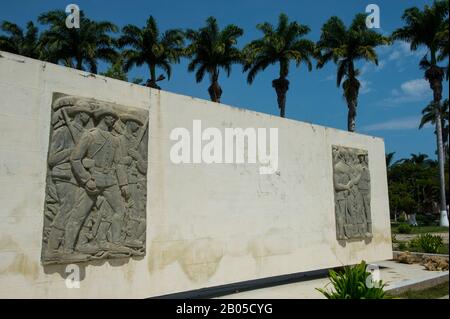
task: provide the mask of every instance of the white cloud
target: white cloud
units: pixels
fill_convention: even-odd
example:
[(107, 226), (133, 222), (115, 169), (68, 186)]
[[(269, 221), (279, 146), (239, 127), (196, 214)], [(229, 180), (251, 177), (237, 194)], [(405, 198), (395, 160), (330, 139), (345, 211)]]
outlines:
[(425, 96), (429, 93), (431, 92), (428, 82), (424, 79), (416, 79), (414, 80), (408, 81), (401, 84), (401, 89), (406, 95), (420, 98)]
[(408, 81), (401, 84), (399, 89), (392, 89), (390, 96), (383, 100), (378, 103), (384, 106), (393, 106), (406, 103), (416, 102), (430, 100), (432, 99), (432, 92), (427, 81), (423, 79), (416, 79)]
[(326, 76), (323, 80), (322, 78), (321, 82), (332, 81), (335, 77), (335, 75), (330, 75)]
[(388, 59), (389, 61), (396, 60), (401, 57), (401, 55), (400, 51), (394, 51), (389, 55)]
[(427, 49), (424, 47), (420, 47), (415, 51), (410, 51), (410, 44), (406, 42), (402, 41), (396, 41), (393, 45), (389, 46), (379, 53), (383, 55), (388, 55), (387, 59), (390, 61), (394, 61), (399, 60), (398, 63), (403, 63), (405, 57), (412, 57), (421, 58), (427, 53)]
[(360, 88), (360, 93), (363, 95), (373, 91), (372, 87), (371, 86), (372, 82), (367, 80), (361, 79), (360, 78), (361, 90)]
[(420, 123), (421, 117), (419, 116), (409, 116), (407, 117), (399, 118), (386, 121), (372, 124), (362, 127), (362, 131), (374, 131), (395, 130), (401, 130), (418, 129)]
[(365, 62), (362, 66), (360, 70), (360, 75), (364, 75), (373, 71), (378, 72), (384, 68), (386, 64), (386, 61), (384, 60), (379, 60), (378, 65), (377, 65), (372, 62)]
[(367, 62), (361, 67), (360, 71), (360, 75), (364, 75), (370, 70), (371, 66), (371, 64)]
[(379, 57), (383, 59), (385, 64), (388, 63), (394, 63), (395, 67), (398, 72), (404, 72), (411, 64), (415, 64), (415, 67), (418, 67), (419, 62), (422, 57), (429, 51), (424, 47), (420, 47), (415, 51), (410, 51), (410, 44), (406, 42), (402, 41), (395, 41), (391, 46), (386, 45), (378, 47), (377, 52)]

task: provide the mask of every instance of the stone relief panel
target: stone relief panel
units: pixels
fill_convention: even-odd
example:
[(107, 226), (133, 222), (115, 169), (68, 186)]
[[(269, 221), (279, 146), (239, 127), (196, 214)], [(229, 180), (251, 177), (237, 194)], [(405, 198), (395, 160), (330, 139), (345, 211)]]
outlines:
[(43, 237), (41, 260), (43, 264), (70, 263), (106, 258), (140, 256), (145, 255), (146, 221), (146, 199), (148, 144), (148, 111), (80, 97), (55, 93), (53, 97), (49, 148), (48, 155)]
[(337, 240), (360, 239), (372, 238), (372, 227), (370, 197), (370, 175), (368, 158), (368, 154), (365, 150), (332, 145), (333, 167), (334, 196), (335, 202), (336, 228)]

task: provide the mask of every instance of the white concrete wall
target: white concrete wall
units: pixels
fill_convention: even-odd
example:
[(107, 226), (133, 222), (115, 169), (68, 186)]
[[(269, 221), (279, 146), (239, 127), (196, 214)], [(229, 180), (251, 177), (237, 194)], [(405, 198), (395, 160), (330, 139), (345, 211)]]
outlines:
[[(141, 298), (273, 276), (355, 263), (364, 259), (370, 262), (392, 258), (384, 145), (381, 139), (285, 119), (148, 88), (6, 53), (0, 53), (0, 298), (17, 297), (59, 298), (122, 297)], [(80, 289), (67, 289), (65, 283), (65, 266), (57, 265), (44, 268), (40, 263), (46, 168), (50, 125), (51, 100), (53, 91), (82, 96), (150, 110), (150, 122), (147, 221), (147, 255), (141, 259), (100, 261), (82, 264)], [(168, 137), (174, 127), (192, 128), (193, 119), (202, 119), (202, 127), (277, 127), (279, 131), (279, 173), (260, 176), (258, 164), (173, 164), (168, 157), (173, 142)], [(358, 241), (342, 246), (336, 241), (331, 150), (333, 144), (366, 149), (369, 154), (372, 194), (373, 241)]]

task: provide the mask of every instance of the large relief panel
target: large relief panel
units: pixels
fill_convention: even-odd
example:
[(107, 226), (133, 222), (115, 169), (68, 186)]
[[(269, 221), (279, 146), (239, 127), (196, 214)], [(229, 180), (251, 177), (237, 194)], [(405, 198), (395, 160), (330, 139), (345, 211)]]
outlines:
[(41, 260), (43, 264), (84, 262), (90, 260), (120, 257), (145, 256), (146, 219), (146, 199), (148, 144), (148, 111), (76, 96), (72, 96), (55, 93), (53, 97), (49, 148), (48, 155), (43, 237)]
[(332, 145), (333, 165), (333, 172), (334, 192), (337, 240), (361, 239), (372, 238), (372, 227), (370, 197), (370, 177), (368, 153), (364, 150)]

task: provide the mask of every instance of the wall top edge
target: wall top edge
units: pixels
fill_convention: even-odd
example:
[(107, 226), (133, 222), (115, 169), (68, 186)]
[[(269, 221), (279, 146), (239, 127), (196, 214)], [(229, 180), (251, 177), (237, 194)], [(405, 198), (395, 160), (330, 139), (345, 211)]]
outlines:
[(326, 131), (336, 132), (341, 134), (345, 134), (349, 136), (359, 136), (365, 138), (369, 138), (381, 141), (384, 145), (384, 139), (380, 137), (360, 133), (350, 132), (344, 130), (311, 123), (311, 122), (300, 121), (294, 119), (284, 118), (271, 114), (256, 111), (244, 108), (221, 103), (217, 103), (207, 100), (195, 97), (163, 90), (158, 90), (129, 82), (111, 78), (101, 75), (96, 74), (63, 66), (49, 62), (35, 59), (15, 54), (0, 50), (0, 61), (5, 58), (16, 63), (33, 63), (46, 65), (50, 65), (56, 68), (64, 69), (68, 72), (75, 73), (86, 78), (97, 79), (107, 82), (110, 81), (123, 84), (120, 85), (125, 85), (147, 91), (150, 96), (165, 95), (169, 96), (171, 95), (181, 97), (179, 98), (194, 100), (204, 104), (213, 104), (216, 106), (224, 108), (230, 108), (239, 111), (255, 115), (262, 116), (268, 119), (287, 123), (296, 124), (300, 123), (304, 125), (309, 125), (314, 129), (322, 129)]

